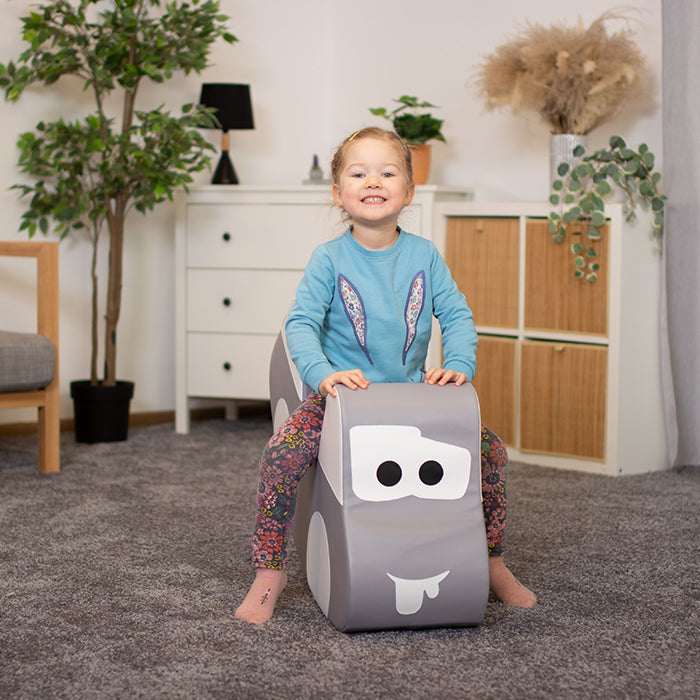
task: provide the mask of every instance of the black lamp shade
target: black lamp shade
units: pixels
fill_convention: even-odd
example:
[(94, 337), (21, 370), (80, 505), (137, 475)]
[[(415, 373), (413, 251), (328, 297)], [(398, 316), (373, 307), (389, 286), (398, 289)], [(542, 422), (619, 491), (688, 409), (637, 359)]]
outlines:
[(202, 86), (200, 104), (216, 110), (215, 115), (219, 122), (223, 131), (221, 156), (212, 178), (212, 184), (239, 184), (239, 180), (228, 154), (229, 144), (228, 129), (253, 129), (254, 126), (249, 85), (243, 84), (217, 83), (209, 83)]
[(202, 84), (200, 101), (202, 105), (216, 110), (215, 116), (221, 124), (223, 131), (231, 129), (253, 129), (254, 125), (249, 85), (243, 84), (219, 83)]

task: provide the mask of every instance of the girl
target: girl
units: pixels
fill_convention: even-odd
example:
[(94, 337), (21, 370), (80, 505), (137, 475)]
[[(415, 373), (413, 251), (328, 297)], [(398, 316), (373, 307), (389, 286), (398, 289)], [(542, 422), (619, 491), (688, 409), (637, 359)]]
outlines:
[[(441, 385), (451, 382), (460, 385), (474, 378), (477, 337), (472, 314), (435, 247), (429, 241), (401, 230), (397, 225), (399, 214), (414, 196), (410, 150), (395, 133), (372, 127), (356, 132), (341, 144), (331, 163), (333, 201), (347, 214), (351, 225), (342, 237), (317, 247), (309, 261), (287, 321), (286, 332), (291, 356), (305, 384), (317, 388), (293, 413), (269, 441), (262, 455), (253, 554), (256, 578), (234, 617), (258, 624), (271, 618), (277, 598), (286, 584), (287, 546), (298, 481), (317, 458), (326, 396), (336, 396), (336, 385), (342, 384), (353, 390), (365, 390), (371, 382), (424, 382)], [(504, 564), (506, 449), (498, 437), (482, 426), (481, 474), (489, 557), (490, 589), (498, 599), (515, 606), (532, 607), (537, 597), (517, 580)], [(441, 326), (444, 358), (443, 367), (423, 370), (434, 314)], [(407, 313), (407, 299), (420, 298), (416, 314)], [(433, 313), (419, 313), (427, 308)]]

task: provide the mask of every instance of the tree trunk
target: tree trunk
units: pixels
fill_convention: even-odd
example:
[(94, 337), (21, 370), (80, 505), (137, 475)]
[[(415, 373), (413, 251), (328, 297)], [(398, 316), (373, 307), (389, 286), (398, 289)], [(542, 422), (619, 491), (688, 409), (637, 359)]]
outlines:
[(109, 257), (109, 268), (107, 298), (107, 306), (105, 320), (105, 371), (103, 385), (113, 387), (116, 383), (116, 340), (117, 326), (120, 316), (123, 267), (123, 256), (125, 209), (125, 197), (120, 194), (115, 198), (114, 209), (108, 213), (108, 223), (110, 244)]
[(92, 292), (91, 315), (91, 360), (90, 381), (93, 386), (98, 384), (97, 362), (98, 348), (98, 294), (99, 290), (98, 285), (97, 265), (99, 230), (99, 222), (95, 222), (93, 232), (93, 249), (91, 265)]

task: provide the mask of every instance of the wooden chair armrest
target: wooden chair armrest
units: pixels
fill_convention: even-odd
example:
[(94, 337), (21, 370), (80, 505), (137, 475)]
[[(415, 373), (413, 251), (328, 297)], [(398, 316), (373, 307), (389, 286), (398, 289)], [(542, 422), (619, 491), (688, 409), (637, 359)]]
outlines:
[(59, 309), (58, 260), (58, 242), (10, 241), (0, 241), (0, 256), (19, 257), (33, 257), (37, 259), (37, 332), (49, 338), (53, 342), (57, 353), (59, 345)]

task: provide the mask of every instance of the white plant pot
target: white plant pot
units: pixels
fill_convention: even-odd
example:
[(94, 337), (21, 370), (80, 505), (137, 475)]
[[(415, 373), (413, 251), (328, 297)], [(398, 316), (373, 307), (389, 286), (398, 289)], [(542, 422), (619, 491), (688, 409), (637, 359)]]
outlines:
[(575, 134), (555, 134), (550, 136), (550, 190), (554, 180), (561, 179), (557, 172), (559, 165), (565, 162), (572, 168), (581, 162), (581, 158), (577, 158), (573, 156), (573, 152), (576, 146), (580, 145), (587, 149), (588, 143), (588, 136)]

